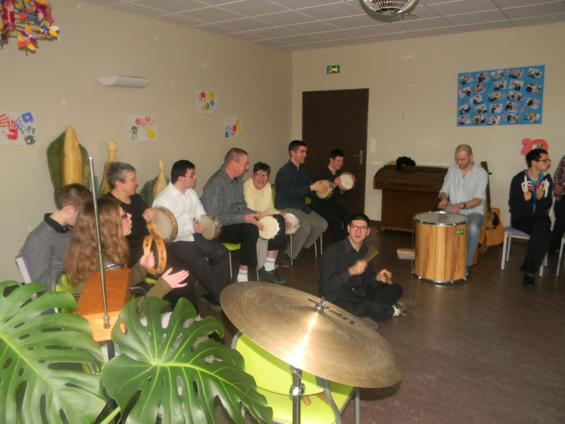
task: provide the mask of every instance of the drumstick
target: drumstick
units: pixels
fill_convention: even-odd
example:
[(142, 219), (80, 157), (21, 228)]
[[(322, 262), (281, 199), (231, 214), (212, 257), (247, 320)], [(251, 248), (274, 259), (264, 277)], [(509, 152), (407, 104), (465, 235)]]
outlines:
[(367, 253), (363, 259), (364, 261), (368, 263), (373, 259), (379, 254), (379, 252), (374, 246), (370, 246)]

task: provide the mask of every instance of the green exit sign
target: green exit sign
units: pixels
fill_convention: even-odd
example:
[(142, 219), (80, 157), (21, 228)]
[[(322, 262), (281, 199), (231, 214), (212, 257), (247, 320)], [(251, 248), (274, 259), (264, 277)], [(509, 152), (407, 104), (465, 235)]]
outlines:
[(339, 74), (340, 72), (340, 65), (338, 64), (334, 64), (336, 65), (327, 65), (326, 70), (326, 74)]

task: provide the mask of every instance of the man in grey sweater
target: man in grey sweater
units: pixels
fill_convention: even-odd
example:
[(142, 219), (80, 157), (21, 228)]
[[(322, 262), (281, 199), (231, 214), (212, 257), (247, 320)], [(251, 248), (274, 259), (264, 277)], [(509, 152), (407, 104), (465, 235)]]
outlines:
[(56, 211), (45, 214), (43, 220), (28, 236), (19, 254), (24, 260), (32, 281), (43, 283), (53, 291), (56, 284), (64, 271), (64, 260), (71, 238), (71, 230), (85, 202), (91, 198), (91, 192), (81, 184), (70, 184), (55, 192)]

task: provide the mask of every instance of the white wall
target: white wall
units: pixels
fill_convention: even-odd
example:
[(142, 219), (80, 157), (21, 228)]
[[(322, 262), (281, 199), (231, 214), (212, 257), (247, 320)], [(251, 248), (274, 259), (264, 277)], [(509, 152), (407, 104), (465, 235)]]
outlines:
[[(420, 165), (450, 165), (453, 161), (453, 151), (456, 144), (465, 143), (473, 146), (477, 163), (486, 160), (493, 174), (491, 178), (492, 204), (502, 209), (504, 220), (508, 224), (507, 205), (508, 188), (511, 177), (526, 165), (519, 153), (522, 138), (543, 138), (549, 141), (550, 153), (555, 165), (565, 150), (565, 77), (565, 57), (562, 53), (562, 43), (565, 38), (565, 23), (438, 36), (295, 52), (293, 58), (292, 132), (294, 137), (301, 136), (301, 97), (303, 91), (370, 88), (368, 134), (368, 140), (374, 139), (376, 146), (373, 154), (368, 148), (366, 190), (366, 213), (373, 219), (379, 220), (381, 211), (380, 190), (373, 190), (373, 176), (383, 164), (400, 156), (410, 156)], [(546, 70), (542, 125), (457, 128), (456, 123), (457, 95), (457, 74), (461, 72), (545, 64)], [(325, 67), (329, 64), (341, 64), (341, 75), (325, 75)]]
[[(56, 22), (61, 28), (61, 41), (41, 42), (37, 54), (27, 56), (16, 48), (14, 38), (0, 52), (0, 112), (32, 112), (36, 120), (38, 139), (34, 146), (0, 147), (0, 165), (2, 173), (0, 221), (3, 247), (0, 259), (0, 280), (18, 276), (13, 259), (29, 231), (40, 222), (44, 213), (54, 208), (46, 157), (47, 146), (70, 124), (75, 127), (81, 144), (94, 156), (97, 174), (101, 173), (106, 154), (105, 143), (112, 138), (118, 142), (118, 159), (132, 164), (137, 168), (140, 184), (157, 175), (157, 159), (165, 160), (167, 172), (174, 160), (185, 158), (196, 162), (200, 188), (220, 164), (228, 147), (239, 146), (249, 151), (252, 163), (259, 159), (270, 163), (275, 169), (287, 159), (286, 147), (290, 136), (291, 59), (290, 53), (88, 3), (68, 0), (51, 1)], [(155, 143), (135, 143), (127, 141), (126, 116), (131, 113), (150, 113), (156, 115), (159, 141)], [(105, 88), (96, 81), (97, 75), (142, 75), (151, 79), (150, 85), (143, 89)], [(200, 89), (214, 89), (219, 91), (220, 113), (215, 116), (196, 113), (195, 91)], [(242, 121), (243, 136), (227, 141), (223, 137), (223, 114), (239, 116)]]

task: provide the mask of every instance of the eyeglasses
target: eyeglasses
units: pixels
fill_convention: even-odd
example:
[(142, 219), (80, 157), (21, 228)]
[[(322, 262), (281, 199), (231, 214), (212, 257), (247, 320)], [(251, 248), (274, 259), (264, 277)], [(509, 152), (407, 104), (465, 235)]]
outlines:
[(551, 159), (548, 158), (548, 159), (539, 160), (538, 162), (551, 163)]
[(368, 226), (364, 226), (352, 225), (350, 223), (349, 228), (351, 228), (353, 230), (357, 230), (366, 231), (368, 230)]

